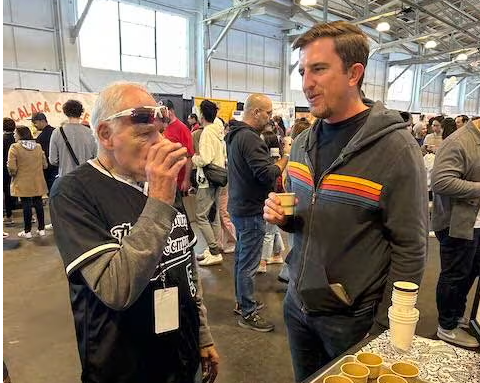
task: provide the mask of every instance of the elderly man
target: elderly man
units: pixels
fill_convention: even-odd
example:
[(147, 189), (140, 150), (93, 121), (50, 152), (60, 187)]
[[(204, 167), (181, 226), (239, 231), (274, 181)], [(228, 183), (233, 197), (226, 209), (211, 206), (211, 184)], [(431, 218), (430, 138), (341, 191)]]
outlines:
[(172, 143), (160, 135), (158, 123), (161, 115), (154, 99), (143, 86), (130, 83), (112, 84), (100, 93), (92, 114), (92, 125), (98, 144), (98, 156), (56, 181), (51, 193), (51, 212), (53, 225), (62, 229), (55, 231), (55, 238), (66, 269), (82, 367), (82, 382), (120, 382), (143, 383), (174, 382), (178, 383), (193, 382), (201, 360), (205, 381), (213, 382), (217, 373), (218, 358), (208, 326), (195, 264), (193, 245), (195, 240), (185, 216), (173, 207), (176, 194), (176, 183), (179, 171), (185, 165), (187, 152), (179, 143)]
[(242, 327), (261, 332), (268, 332), (274, 330), (274, 325), (259, 315), (257, 311), (263, 307), (262, 303), (256, 301), (254, 297), (254, 280), (261, 258), (261, 254), (265, 230), (265, 222), (262, 217), (263, 203), (269, 192), (273, 190), (276, 179), (280, 176), (288, 162), (288, 154), (275, 163), (271, 162), (270, 155), (265, 143), (259, 136), (272, 117), (272, 102), (267, 96), (259, 94), (252, 94), (247, 99), (244, 106), (244, 116), (243, 121), (230, 121), (230, 131), (226, 137), (228, 157), (228, 191), (229, 195), (228, 208), (237, 233), (237, 242), (235, 250), (235, 283), (236, 305), (234, 312), (241, 315), (238, 324)]
[(407, 129), (410, 117), (385, 108), (382, 103), (362, 99), (360, 91), (369, 55), (368, 38), (359, 27), (343, 21), (315, 25), (293, 44), (300, 51), (299, 72), (303, 79), (303, 89), (313, 115), (318, 118), (313, 127), (301, 133), (294, 141), (288, 171), (290, 187), (298, 199), (294, 216), (286, 216), (275, 193), (271, 193), (264, 210), (264, 218), (292, 233), (294, 238), (291, 252), (287, 258), (290, 275), (284, 310), (296, 381), (300, 382), (369, 334), (382, 332), (388, 325), (387, 310), (391, 303), (392, 284), (397, 280), (420, 283), (425, 263), (427, 234), (427, 195), (424, 166), (418, 144)]

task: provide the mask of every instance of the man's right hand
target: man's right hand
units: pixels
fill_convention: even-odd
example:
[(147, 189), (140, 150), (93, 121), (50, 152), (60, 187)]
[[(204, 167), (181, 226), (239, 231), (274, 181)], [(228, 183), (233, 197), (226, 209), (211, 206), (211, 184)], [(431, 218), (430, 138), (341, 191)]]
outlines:
[(284, 211), (281, 205), (281, 202), (278, 196), (274, 192), (270, 192), (267, 199), (265, 201), (263, 218), (268, 222), (272, 224), (281, 226), (285, 224), (287, 220), (287, 216), (285, 216)]
[(173, 143), (167, 139), (163, 139), (159, 142), (150, 148), (147, 157), (145, 169), (147, 181), (149, 184), (149, 196), (155, 198), (168, 204), (172, 205), (175, 199), (178, 173), (187, 162), (187, 149), (179, 143)]

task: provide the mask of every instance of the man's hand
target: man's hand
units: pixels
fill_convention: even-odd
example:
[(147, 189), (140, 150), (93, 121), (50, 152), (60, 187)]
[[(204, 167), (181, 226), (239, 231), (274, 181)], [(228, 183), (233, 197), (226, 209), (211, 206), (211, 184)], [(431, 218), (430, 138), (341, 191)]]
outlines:
[(213, 383), (217, 377), (218, 371), (218, 366), (220, 359), (218, 353), (213, 345), (207, 347), (201, 348), (200, 352), (202, 368), (202, 383)]
[(284, 143), (283, 150), (284, 154), (289, 154), (291, 153), (292, 143), (292, 138), (288, 136), (287, 136), (283, 138), (283, 145)]
[(284, 213), (284, 210), (281, 205), (281, 202), (277, 195), (273, 192), (270, 192), (267, 199), (265, 201), (263, 218), (268, 222), (275, 225), (285, 225), (287, 218)]
[(187, 161), (187, 149), (183, 147), (178, 143), (173, 143), (166, 139), (164, 139), (150, 148), (147, 157), (145, 169), (147, 180), (149, 184), (149, 196), (155, 198), (168, 204), (172, 205), (175, 199), (176, 189), (176, 185), (178, 174)]

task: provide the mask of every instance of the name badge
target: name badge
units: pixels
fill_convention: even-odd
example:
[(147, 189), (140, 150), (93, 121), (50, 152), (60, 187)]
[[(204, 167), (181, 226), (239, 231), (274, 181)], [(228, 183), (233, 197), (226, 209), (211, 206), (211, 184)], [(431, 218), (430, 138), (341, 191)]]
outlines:
[(154, 291), (154, 304), (155, 326), (155, 333), (159, 334), (179, 329), (179, 306), (178, 287), (172, 287), (170, 288), (159, 289)]

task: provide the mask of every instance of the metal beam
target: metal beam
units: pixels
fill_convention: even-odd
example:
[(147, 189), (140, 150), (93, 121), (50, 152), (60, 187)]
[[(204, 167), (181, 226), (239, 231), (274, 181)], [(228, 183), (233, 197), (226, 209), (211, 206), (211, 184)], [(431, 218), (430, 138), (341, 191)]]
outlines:
[(380, 44), (378, 47), (379, 50), (389, 48), (398, 45), (410, 42), (412, 42), (429, 38), (435, 34), (436, 33), (430, 33), (428, 34), (418, 35), (400, 39)]
[(55, 28), (40, 27), (23, 24), (19, 23), (7, 22), (3, 22), (4, 27), (5, 26), (9, 26), (27, 29), (42, 31), (51, 32), (55, 32)]
[(416, 63), (411, 61), (414, 61), (420, 59), (426, 59), (435, 57), (447, 54), (452, 54), (462, 52), (471, 49), (478, 48), (478, 44), (473, 44), (463, 47), (459, 47), (449, 50), (442, 51), (425, 55), (420, 56), (415, 58), (391, 61), (389, 64), (390, 66), (395, 65), (407, 65), (411, 63)]
[(301, 7), (295, 4), (294, 3), (293, 7), (295, 11), (301, 14), (310, 21), (316, 24), (319, 22), (317, 19), (308, 12), (306, 11)]
[(60, 73), (62, 72), (58, 71), (43, 70), (33, 69), (22, 68), (10, 67), (3, 67), (3, 70), (10, 71), (19, 72), (23, 72), (39, 74), (58, 75), (62, 74)]
[(209, 62), (214, 52), (225, 36), (228, 31), (232, 25), (243, 11), (242, 9), (239, 9), (235, 11), (235, 12), (222, 30), (217, 39), (209, 50), (207, 54), (207, 56), (206, 61)]
[(344, 2), (354, 11), (359, 15), (363, 14), (358, 10), (358, 9), (356, 5), (354, 4), (349, 0), (341, 0)]
[(422, 91), (432, 83), (437, 77), (441, 75), (444, 71), (442, 68), (441, 70), (434, 75), (427, 83), (423, 85), (420, 89)]
[[(444, 93), (444, 98), (454, 89), (458, 86), (464, 81), (465, 81), (467, 77), (462, 77), (460, 81), (459, 80), (455, 86), (454, 86), (448, 91)], [(457, 75), (456, 77), (458, 77)]]
[(408, 66), (398, 75), (390, 82), (388, 82), (388, 88), (392, 85), (411, 67), (411, 65)]
[(466, 94), (465, 93), (465, 98), (466, 98), (472, 94), (478, 89), (480, 88), (480, 83), (476, 85), (471, 91)]
[(88, 0), (88, 1), (82, 13), (75, 26), (71, 29), (70, 36), (72, 40), (75, 40), (78, 36), (81, 28), (86, 17), (93, 2), (93, 0)]
[(361, 24), (377, 20), (384, 17), (395, 16), (402, 12), (400, 11), (402, 10), (398, 9), (396, 10), (390, 11), (377, 14), (373, 14), (373, 15), (357, 19), (351, 21), (352, 24)]
[(428, 15), (449, 26), (457, 30), (462, 32), (466, 35), (472, 38), (476, 41), (478, 40), (478, 36), (474, 35), (464, 28), (455, 24), (455, 23), (450, 21), (447, 19), (440, 17), (434, 13), (430, 11), (421, 5), (411, 0), (402, 0), (403, 2), (404, 3), (409, 5), (414, 8), (415, 8)]
[(326, 23), (328, 22), (328, 0), (323, 0), (323, 22)]
[(207, 18), (202, 21), (206, 23), (208, 22), (212, 22), (218, 19), (224, 18), (224, 17), (229, 15), (233, 11), (241, 10), (242, 11), (246, 9), (247, 8), (265, 3), (271, 1), (269, 0), (248, 0), (237, 6), (231, 7), (224, 10), (218, 12)]

